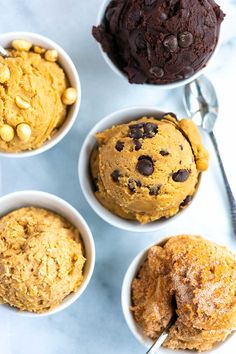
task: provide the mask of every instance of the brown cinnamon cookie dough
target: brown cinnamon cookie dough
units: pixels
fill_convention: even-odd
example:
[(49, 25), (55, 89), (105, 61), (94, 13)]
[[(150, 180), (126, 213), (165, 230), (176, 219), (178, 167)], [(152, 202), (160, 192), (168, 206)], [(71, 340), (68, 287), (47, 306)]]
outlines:
[(199, 172), (208, 169), (208, 154), (202, 145), (200, 135), (196, 126), (192, 121), (185, 119), (178, 122), (171, 114), (165, 114), (164, 119), (158, 120), (152, 117), (144, 117), (132, 122), (113, 127), (96, 135), (98, 145), (94, 150), (91, 156), (91, 173), (97, 189), (95, 193), (97, 198), (108, 210), (125, 219), (137, 220), (141, 223), (147, 223), (164, 217), (168, 218), (174, 215), (182, 208), (189, 204), (195, 191), (198, 180)]
[(0, 219), (0, 302), (13, 306), (21, 310), (25, 310), (38, 313), (49, 311), (59, 305), (67, 295), (76, 291), (82, 282), (83, 278), (83, 269), (85, 261), (83, 247), (78, 230), (67, 221), (60, 216), (50, 211), (38, 208), (29, 207), (16, 210), (8, 214)]
[[(154, 246), (150, 248), (147, 259), (141, 267), (132, 284), (132, 310), (135, 319), (146, 335), (154, 340), (167, 325), (175, 310), (177, 314), (177, 320), (170, 330), (164, 346), (173, 349), (185, 349), (201, 351), (209, 350), (216, 344), (224, 340), (236, 328), (236, 260), (234, 255), (224, 247), (219, 246), (200, 237), (195, 236), (182, 235), (170, 238), (164, 246)], [(173, 297), (176, 301), (176, 309), (173, 308)]]

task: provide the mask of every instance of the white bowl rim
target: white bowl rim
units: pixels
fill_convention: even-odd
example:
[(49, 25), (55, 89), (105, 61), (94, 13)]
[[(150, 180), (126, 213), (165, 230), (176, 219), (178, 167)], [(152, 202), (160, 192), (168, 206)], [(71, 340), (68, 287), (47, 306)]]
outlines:
[[(133, 259), (129, 265), (124, 275), (122, 284), (121, 289), (121, 305), (124, 318), (129, 329), (134, 336), (138, 341), (141, 344), (147, 348), (151, 348), (149, 347), (155, 342), (148, 337), (144, 335), (141, 329), (135, 320), (129, 308), (130, 304), (127, 300), (127, 291), (131, 296), (131, 286), (132, 281), (136, 275), (140, 267), (147, 258), (147, 255), (150, 248), (156, 245), (160, 245), (166, 243), (169, 239), (188, 234), (184, 233), (183, 234), (179, 234), (171, 236), (165, 236), (160, 238), (160, 240), (153, 242), (138, 253)], [(214, 240), (207, 235), (202, 236), (198, 234), (191, 233), (189, 236), (200, 236), (209, 241), (215, 243)], [(185, 352), (186, 353), (192, 353), (192, 350), (181, 350), (181, 353)], [(221, 246), (225, 246), (224, 242), (220, 243), (217, 240), (216, 244)], [(215, 348), (212, 348), (208, 353), (213, 353)], [(219, 346), (225, 342), (221, 342), (217, 345)], [(132, 300), (130, 295), (128, 300)], [(175, 350), (172, 350), (174, 354)]]
[[(73, 106), (69, 107), (70, 110), (73, 109), (73, 111), (60, 128), (57, 134), (47, 141), (40, 147), (32, 150), (19, 152), (6, 152), (0, 151), (0, 157), (13, 158), (21, 158), (34, 156), (42, 153), (50, 149), (60, 142), (67, 134), (70, 130), (75, 122), (80, 108), (81, 102), (81, 85), (79, 75), (77, 70), (72, 60), (65, 50), (58, 44), (51, 39), (38, 33), (30, 32), (18, 31), (20, 32), (14, 31), (16, 32), (8, 32), (0, 34), (0, 45), (2, 40), (25, 39), (30, 40), (34, 45), (34, 40), (39, 41), (44, 43), (46, 48), (51, 48), (56, 49), (59, 53), (59, 65), (60, 63), (60, 56), (63, 57), (71, 71), (75, 85), (73, 85), (77, 91), (77, 99)], [(63, 71), (67, 74), (68, 70), (63, 65)]]
[[(0, 307), (4, 306), (3, 307), (9, 311), (14, 314), (32, 318), (50, 316), (57, 313), (62, 311), (68, 307), (72, 304), (83, 294), (89, 283), (92, 277), (95, 265), (95, 259), (96, 255), (94, 239), (90, 229), (87, 223), (83, 217), (73, 206), (63, 199), (55, 195), (50, 193), (37, 190), (21, 190), (4, 195), (0, 197), (0, 204), (4, 203), (9, 199), (13, 198), (17, 198), (23, 196), (26, 200), (28, 196), (42, 197), (49, 200), (53, 201), (57, 204), (61, 205), (77, 218), (83, 229), (83, 235), (79, 229), (83, 243), (85, 238), (86, 238), (88, 242), (91, 254), (90, 258), (89, 267), (87, 270), (86, 278), (75, 293), (71, 293), (67, 295), (72, 297), (69, 299), (65, 298), (62, 303), (52, 310), (47, 312), (41, 313), (34, 313), (27, 311), (21, 311), (16, 308), (10, 306), (6, 304), (1, 304)], [(29, 206), (34, 206), (34, 203), (29, 202)], [(27, 201), (21, 204), (23, 206), (27, 205)], [(5, 213), (1, 213), (0, 218), (5, 215)], [(47, 209), (53, 211), (52, 207)], [(18, 209), (11, 208), (9, 210), (14, 210)], [(37, 202), (35, 202), (35, 206), (38, 206)], [(57, 214), (62, 216), (64, 215), (59, 213)], [(47, 208), (46, 206), (40, 208)], [(63, 303), (65, 300), (66, 299), (66, 303)]]
[[(200, 76), (203, 75), (214, 60), (218, 52), (219, 48), (221, 44), (221, 29), (219, 32), (219, 37), (215, 48), (213, 52), (209, 58), (206, 64), (203, 68), (199, 70), (189, 77), (185, 79), (170, 83), (156, 84), (151, 84), (145, 83), (142, 85), (146, 85), (149, 87), (154, 87), (166, 90), (167, 89), (172, 89), (176, 88), (181, 87), (191, 82), (196, 79)], [(103, 50), (101, 44), (97, 42), (97, 44), (102, 55), (105, 61), (114, 73), (115, 73), (120, 77), (124, 79), (128, 83), (128, 79), (124, 72), (117, 67), (109, 57)], [(100, 7), (97, 17), (96, 26), (98, 26), (102, 23), (104, 16), (106, 8), (110, 2), (112, 0), (103, 0)], [(132, 85), (139, 85), (134, 83), (133, 83)]]
[[(90, 179), (86, 179), (87, 173), (89, 169), (89, 157), (92, 150), (91, 143), (95, 146), (95, 134), (98, 132), (111, 127), (115, 124), (120, 124), (123, 122), (128, 122), (132, 120), (136, 117), (136, 120), (139, 116), (158, 115), (164, 114), (168, 110), (159, 109), (153, 106), (131, 106), (112, 112), (96, 123), (88, 133), (82, 145), (80, 152), (78, 166), (78, 172), (81, 189), (85, 198), (92, 209), (106, 222), (120, 229), (127, 231), (139, 233), (150, 232), (159, 230), (165, 227), (178, 218), (184, 215), (185, 211), (192, 207), (191, 205), (197, 197), (198, 193), (195, 194), (192, 202), (188, 207), (181, 210), (172, 217), (155, 221), (142, 225), (136, 221), (123, 219), (107, 209), (99, 202), (95, 196)], [(125, 118), (126, 115), (132, 115), (134, 118)], [(125, 117), (122, 119), (116, 117), (121, 115)], [(88, 155), (88, 149), (90, 150)]]

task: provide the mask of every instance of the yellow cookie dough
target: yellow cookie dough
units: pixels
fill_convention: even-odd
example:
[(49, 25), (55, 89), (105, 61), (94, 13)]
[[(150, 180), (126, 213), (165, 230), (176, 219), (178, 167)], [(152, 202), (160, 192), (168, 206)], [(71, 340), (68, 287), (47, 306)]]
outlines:
[(76, 291), (82, 282), (83, 278), (83, 269), (85, 261), (82, 242), (80, 238), (79, 231), (68, 222), (60, 216), (50, 211), (38, 208), (28, 207), (16, 210), (0, 218), (0, 302), (8, 304), (21, 310), (25, 310), (38, 313), (49, 311), (59, 305), (65, 297), (71, 293)]
[(31, 130), (31, 134), (29, 139), (20, 139), (16, 133), (11, 141), (6, 141), (0, 138), (0, 151), (7, 152), (16, 152), (35, 149), (41, 146), (45, 141), (50, 139), (54, 133), (65, 121), (67, 112), (66, 105), (62, 102), (61, 97), (68, 85), (67, 79), (63, 70), (57, 63), (48, 61), (41, 55), (30, 51), (14, 50), (10, 50), (10, 57), (5, 59), (0, 56), (0, 70), (3, 66), (9, 72), (8, 79), (4, 79), (4, 83), (0, 84), (0, 127), (7, 124), (17, 132), (17, 125), (24, 123), (28, 124)]
[(199, 236), (181, 235), (169, 239), (163, 246), (152, 246), (148, 252), (147, 259), (140, 268), (136, 277), (132, 283), (132, 311), (135, 319), (145, 335), (153, 339), (157, 338), (169, 322), (174, 312), (177, 312), (177, 319), (171, 330), (163, 346), (173, 349), (185, 349), (201, 351), (209, 350), (219, 342), (223, 341), (236, 327), (236, 260), (235, 255), (225, 248), (206, 240)]
[(161, 120), (144, 117), (132, 122), (113, 127), (96, 135), (97, 144), (91, 156), (91, 173), (97, 189), (95, 193), (97, 198), (106, 208), (122, 218), (136, 220), (144, 224), (165, 217), (171, 217), (190, 202), (198, 182), (199, 172), (208, 169), (208, 154), (201, 142), (200, 135), (197, 128), (193, 122), (187, 119), (183, 119), (179, 122), (168, 114)]

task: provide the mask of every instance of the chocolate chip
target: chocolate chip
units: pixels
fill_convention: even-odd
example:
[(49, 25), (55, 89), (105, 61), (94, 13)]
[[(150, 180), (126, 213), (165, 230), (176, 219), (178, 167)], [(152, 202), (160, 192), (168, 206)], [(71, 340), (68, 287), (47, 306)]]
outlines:
[(133, 26), (137, 26), (141, 20), (143, 16), (143, 15), (139, 8), (135, 9), (133, 9), (135, 10), (131, 12), (129, 18), (130, 21), (129, 21), (132, 27), (130, 28), (133, 29)]
[(184, 182), (188, 179), (190, 172), (186, 169), (181, 169), (176, 172), (172, 174), (172, 179), (176, 182)]
[(165, 21), (168, 17), (166, 13), (162, 12), (161, 12), (159, 16), (161, 20)]
[(121, 172), (118, 170), (114, 170), (111, 175), (112, 178), (114, 182), (118, 182), (118, 181), (121, 176)]
[(176, 37), (177, 36), (171, 35), (168, 36), (164, 39), (163, 44), (169, 51), (170, 52), (175, 52), (178, 48), (178, 41)]
[(161, 118), (161, 119), (166, 118), (164, 117), (168, 115), (174, 118), (176, 120), (178, 120), (176, 114), (175, 114), (172, 112), (168, 112), (164, 114)]
[(169, 154), (170, 153), (166, 150), (160, 150), (160, 154), (163, 156), (168, 156)]
[(143, 127), (143, 123), (137, 123), (139, 124), (130, 125), (129, 127), (129, 131), (128, 136), (134, 139), (138, 139), (143, 137), (143, 133), (141, 129)]
[(151, 68), (150, 68), (149, 72), (154, 76), (157, 78), (162, 78), (164, 75), (164, 71), (161, 67), (155, 66)]
[(130, 125), (129, 128), (129, 137), (133, 138), (133, 139), (137, 140), (141, 138), (151, 138), (155, 136), (155, 135), (158, 131), (158, 127), (156, 124), (152, 123), (137, 123), (139, 124)]
[(179, 146), (182, 151), (183, 149), (183, 145), (181, 143)]
[(134, 139), (139, 139), (143, 137), (143, 132), (139, 129), (131, 129), (129, 133), (129, 137), (130, 137)]
[(151, 138), (155, 136), (158, 130), (158, 128), (156, 124), (152, 123), (145, 123), (143, 129), (144, 127), (144, 138)]
[(121, 152), (123, 150), (124, 146), (124, 142), (120, 141), (117, 141), (116, 146), (115, 147), (117, 151)]
[(146, 42), (143, 34), (141, 33), (139, 33), (136, 38), (135, 41), (135, 42), (137, 49), (144, 50), (146, 49)]
[(187, 78), (191, 76), (192, 74), (193, 76), (194, 70), (192, 67), (188, 66), (186, 66), (186, 67), (182, 69), (182, 70), (179, 74), (180, 78)]
[(138, 123), (137, 123), (129, 126), (130, 129), (138, 129), (143, 127), (144, 123), (142, 122)]
[(135, 192), (137, 188), (137, 187), (141, 187), (141, 183), (138, 179), (137, 181), (132, 178), (129, 178), (128, 183), (128, 187), (131, 192)]
[(156, 196), (158, 195), (161, 188), (161, 187), (160, 183), (159, 185), (151, 186), (149, 188), (149, 194), (152, 195)]
[(194, 37), (193, 37), (192, 33), (191, 33), (187, 31), (180, 33), (178, 38), (178, 42), (180, 47), (185, 48), (189, 47), (193, 42)]
[(133, 140), (135, 147), (135, 151), (137, 151), (141, 149), (142, 145), (142, 143), (138, 140), (134, 139), (134, 142)]
[(138, 160), (137, 166), (136, 166), (139, 173), (145, 176), (151, 176), (154, 171), (153, 161), (152, 161), (151, 157), (142, 155), (144, 156), (140, 156)]
[(186, 206), (192, 201), (193, 197), (190, 195), (188, 195), (180, 205), (180, 207), (185, 207)]

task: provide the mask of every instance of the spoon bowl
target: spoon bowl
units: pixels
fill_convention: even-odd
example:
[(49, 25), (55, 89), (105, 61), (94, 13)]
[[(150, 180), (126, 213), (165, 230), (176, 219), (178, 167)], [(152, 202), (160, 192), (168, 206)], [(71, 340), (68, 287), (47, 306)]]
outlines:
[(213, 85), (205, 76), (201, 76), (201, 77), (193, 81), (185, 86), (184, 91), (184, 105), (186, 110), (188, 114), (196, 124), (196, 125), (200, 126), (209, 133), (213, 130), (218, 115), (219, 107), (217, 95)]
[(227, 193), (230, 207), (230, 211), (234, 235), (236, 236), (236, 202), (231, 189), (224, 167), (223, 162), (221, 158), (216, 138), (213, 132), (214, 127), (218, 116), (219, 106), (216, 92), (214, 87), (212, 83), (205, 76), (201, 76), (195, 80), (185, 86), (184, 91), (184, 99), (183, 99), (185, 108), (188, 114), (191, 118), (197, 125), (202, 127), (209, 135), (211, 139), (216, 152), (216, 153)]

